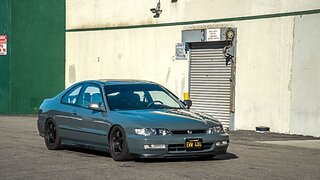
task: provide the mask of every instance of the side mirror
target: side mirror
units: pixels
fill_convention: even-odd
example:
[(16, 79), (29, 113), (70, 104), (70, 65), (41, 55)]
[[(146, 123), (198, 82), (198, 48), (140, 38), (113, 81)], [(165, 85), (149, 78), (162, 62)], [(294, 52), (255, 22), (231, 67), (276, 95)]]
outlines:
[(190, 100), (185, 100), (184, 102), (188, 109), (189, 108), (192, 106), (192, 101)]
[(105, 112), (106, 111), (105, 108), (101, 107), (100, 107), (99, 103), (89, 103), (88, 106), (88, 108), (92, 110), (97, 111)]

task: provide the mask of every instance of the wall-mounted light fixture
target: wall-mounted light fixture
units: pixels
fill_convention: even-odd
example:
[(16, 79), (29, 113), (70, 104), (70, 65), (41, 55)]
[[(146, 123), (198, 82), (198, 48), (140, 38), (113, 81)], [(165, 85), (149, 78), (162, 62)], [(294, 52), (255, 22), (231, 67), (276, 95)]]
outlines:
[(159, 18), (161, 13), (162, 13), (162, 10), (160, 8), (161, 5), (160, 0), (159, 1), (157, 4), (156, 8), (151, 8), (150, 11), (155, 15), (152, 17), (156, 18)]

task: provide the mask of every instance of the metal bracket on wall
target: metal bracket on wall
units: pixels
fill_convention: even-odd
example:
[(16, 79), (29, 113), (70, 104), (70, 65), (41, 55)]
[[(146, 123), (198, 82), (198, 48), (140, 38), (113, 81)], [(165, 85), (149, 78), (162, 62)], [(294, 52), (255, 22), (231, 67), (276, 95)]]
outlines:
[(233, 44), (232, 43), (235, 36), (235, 32), (230, 27), (226, 32), (226, 41), (227, 39), (226, 45), (223, 49), (223, 54), (226, 59), (226, 66), (227, 66), (232, 63), (234, 62), (235, 53)]
[(232, 63), (234, 62), (234, 47), (232, 46), (225, 46), (223, 50), (223, 54), (226, 59), (226, 66), (227, 66)]

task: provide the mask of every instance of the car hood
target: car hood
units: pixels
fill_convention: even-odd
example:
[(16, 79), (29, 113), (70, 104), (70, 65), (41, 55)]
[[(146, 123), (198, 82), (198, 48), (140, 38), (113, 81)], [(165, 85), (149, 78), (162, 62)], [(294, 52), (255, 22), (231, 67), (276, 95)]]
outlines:
[(175, 130), (198, 129), (205, 129), (209, 127), (220, 125), (221, 123), (212, 117), (210, 116), (187, 109), (161, 109), (159, 110), (141, 110), (119, 111), (115, 112), (122, 118), (120, 119), (125, 119), (127, 125), (131, 124), (134, 126), (140, 126), (136, 128), (142, 127), (147, 128), (165, 128), (171, 130)]

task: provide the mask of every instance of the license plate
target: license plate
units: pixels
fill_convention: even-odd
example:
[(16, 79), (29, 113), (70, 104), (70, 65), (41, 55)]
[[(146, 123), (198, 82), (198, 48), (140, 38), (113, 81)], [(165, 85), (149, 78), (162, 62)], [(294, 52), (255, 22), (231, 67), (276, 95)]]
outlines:
[(197, 150), (202, 149), (203, 146), (202, 139), (187, 139), (185, 144), (186, 150)]

